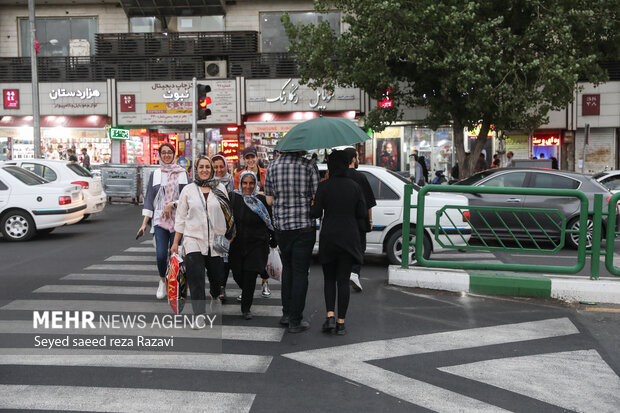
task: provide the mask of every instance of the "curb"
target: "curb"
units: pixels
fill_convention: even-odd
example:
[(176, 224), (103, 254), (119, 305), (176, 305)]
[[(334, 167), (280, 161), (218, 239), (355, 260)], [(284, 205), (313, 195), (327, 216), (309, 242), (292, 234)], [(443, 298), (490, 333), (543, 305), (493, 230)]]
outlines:
[(620, 304), (620, 279), (607, 278), (596, 280), (546, 274), (502, 273), (498, 272), (472, 271), (468, 274), (465, 270), (422, 267), (413, 267), (406, 269), (392, 265), (388, 272), (388, 283), (392, 285), (459, 292), (467, 292), (528, 297), (538, 297), (553, 298), (568, 301), (598, 302)]

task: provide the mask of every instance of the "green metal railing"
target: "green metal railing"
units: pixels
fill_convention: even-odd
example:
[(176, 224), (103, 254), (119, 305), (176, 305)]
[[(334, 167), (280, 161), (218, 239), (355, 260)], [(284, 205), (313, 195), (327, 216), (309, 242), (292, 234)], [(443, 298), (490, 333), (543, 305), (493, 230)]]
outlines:
[[(594, 196), (593, 210), (589, 210), (588, 197), (580, 190), (521, 188), (513, 188), (429, 185), (421, 188), (417, 194), (417, 204), (411, 205), (411, 197), (414, 192), (412, 185), (405, 185), (403, 223), (411, 222), (411, 208), (417, 208), (415, 223), (403, 225), (402, 252), (401, 259), (403, 269), (409, 267), (410, 239), (410, 225), (415, 226), (415, 257), (419, 265), (432, 267), (565, 274), (576, 274), (585, 268), (587, 255), (591, 256), (591, 278), (597, 279), (600, 271), (600, 258), (604, 255), (607, 271), (620, 277), (620, 268), (613, 265), (614, 238), (620, 233), (615, 231), (617, 211), (616, 207), (620, 194), (616, 194), (610, 199), (607, 211), (603, 211), (603, 196), (599, 194)], [(423, 240), (425, 229), (429, 230), (439, 245), (445, 249), (554, 254), (563, 248), (566, 235), (578, 234), (577, 260), (573, 266), (467, 262), (426, 259), (423, 255)], [(567, 228), (566, 219), (559, 209), (552, 208), (492, 207), (469, 205), (447, 205), (437, 210), (435, 218), (425, 217), (426, 195), (431, 192), (462, 194), (493, 194), (576, 198), (580, 205), (578, 230)], [(593, 224), (591, 249), (586, 249), (588, 217), (592, 217)], [(603, 216), (607, 216), (606, 239), (605, 251), (601, 251), (602, 226)], [(518, 223), (519, 237), (507, 223), (508, 218)], [(474, 227), (471, 221), (472, 214), (476, 214), (480, 222)], [(470, 243), (470, 236), (475, 236), (480, 244), (476, 245)], [(450, 232), (441, 223), (442, 219), (449, 228)], [(550, 225), (553, 231), (547, 230)]]

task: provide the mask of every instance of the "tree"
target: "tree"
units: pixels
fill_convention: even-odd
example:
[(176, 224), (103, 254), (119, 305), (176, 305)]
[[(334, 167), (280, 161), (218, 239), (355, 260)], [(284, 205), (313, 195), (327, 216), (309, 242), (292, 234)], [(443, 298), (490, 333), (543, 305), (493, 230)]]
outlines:
[[(336, 9), (341, 11), (346, 29), (338, 36), (325, 20), (317, 25), (293, 25), (286, 13), (282, 19), (290, 40), (289, 52), (296, 56), (302, 83), (331, 90), (337, 85), (359, 87), (373, 97), (390, 87), (395, 104), (393, 109), (375, 108), (366, 115), (366, 124), (377, 131), (403, 116), (398, 107), (420, 105), (430, 110), (424, 123), (434, 128), (451, 122), (454, 129), (454, 139), (461, 176), (469, 176), (487, 139), (488, 132), (492, 125), (495, 130), (532, 130), (548, 121), (547, 112), (564, 108), (573, 100), (578, 80), (598, 83), (607, 80), (606, 73), (598, 64), (605, 54), (617, 54), (620, 38), (618, 29), (619, 1), (553, 0), (462, 1), (458, 0), (315, 0), (315, 6), (319, 12)], [(477, 140), (470, 154), (463, 152), (464, 127), (472, 128), (481, 125)]]

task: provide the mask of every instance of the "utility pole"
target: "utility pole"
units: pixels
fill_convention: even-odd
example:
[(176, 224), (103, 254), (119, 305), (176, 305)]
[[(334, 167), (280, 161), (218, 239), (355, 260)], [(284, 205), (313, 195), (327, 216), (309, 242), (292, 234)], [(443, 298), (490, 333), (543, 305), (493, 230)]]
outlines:
[(33, 129), (34, 151), (34, 158), (41, 158), (41, 144), (39, 98), (38, 76), (37, 61), (37, 54), (35, 48), (36, 37), (35, 16), (35, 0), (28, 0), (29, 18), (30, 29), (31, 53), (32, 92), (33, 116)]
[[(192, 149), (191, 168), (194, 169), (195, 167), (196, 156), (197, 142), (197, 99), (198, 101), (197, 94), (197, 80), (195, 76), (192, 81), (193, 81), (192, 104)], [(192, 177), (194, 173), (192, 169)]]

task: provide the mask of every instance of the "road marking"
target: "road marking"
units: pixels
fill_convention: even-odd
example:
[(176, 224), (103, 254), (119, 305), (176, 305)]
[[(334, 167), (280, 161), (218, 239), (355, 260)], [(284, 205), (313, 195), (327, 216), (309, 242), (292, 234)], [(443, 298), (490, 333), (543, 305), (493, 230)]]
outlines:
[[(150, 313), (169, 314), (171, 310), (168, 304), (167, 300), (157, 301), (105, 301), (83, 300), (15, 300), (0, 308), (0, 310), (39, 311), (47, 310), (68, 311), (85, 311), (102, 312), (125, 313)], [(253, 315), (257, 316), (276, 317), (282, 317), (282, 309), (280, 305), (252, 305), (251, 310)], [(221, 305), (222, 315), (241, 315), (239, 305)]]
[(143, 245), (154, 245), (154, 243), (153, 239), (149, 239), (151, 240), (146, 240), (141, 242), (140, 244)]
[(171, 406), (178, 406), (179, 410), (196, 412), (214, 409), (220, 412), (249, 412), (255, 397), (255, 394), (212, 392), (182, 391), (174, 390), (154, 389), (71, 386), (17, 385), (0, 385), (0, 405), (3, 409), (40, 410), (111, 412), (142, 412), (147, 411), (155, 413), (171, 412)]
[[(218, 325), (214, 325), (214, 328), (207, 328), (200, 330), (191, 330), (188, 323), (186, 328), (174, 328), (152, 327), (148, 320), (145, 328), (136, 328), (135, 324), (133, 328), (107, 328), (104, 324), (94, 323), (96, 329), (64, 328), (55, 329), (33, 328), (33, 322), (24, 320), (0, 320), (0, 334), (75, 335), (137, 336), (172, 337), (207, 339), (242, 340), (268, 342), (277, 342), (281, 341), (285, 328)], [(190, 320), (192, 315), (187, 315)]]
[(148, 271), (152, 272), (156, 275), (158, 272), (157, 265), (126, 264), (95, 264), (89, 266), (84, 269), (89, 270), (106, 270), (129, 271)]
[(620, 407), (620, 379), (595, 350), (574, 351), (482, 361), (463, 365), (439, 368), (439, 370), (484, 383), (546, 402), (573, 411), (588, 412), (617, 412)]
[[(118, 286), (96, 285), (47, 285), (32, 291), (35, 293), (51, 293), (74, 294), (92, 294), (115, 295), (154, 295), (154, 288), (150, 287)], [(226, 289), (228, 296), (235, 297), (241, 294), (241, 289)], [(281, 299), (281, 290), (272, 290), (270, 298)], [(263, 298), (259, 289), (256, 289), (254, 298)], [(188, 293), (189, 296), (189, 288)]]
[(213, 353), (167, 352), (163, 351), (159, 352), (132, 351), (64, 349), (44, 349), (4, 348), (0, 352), (0, 365), (34, 365), (57, 366), (106, 367), (191, 370), (212, 371), (221, 371), (243, 373), (265, 373), (274, 357), (264, 356), (243, 354)]
[(495, 412), (504, 410), (475, 399), (371, 365), (366, 361), (437, 352), (556, 337), (580, 333), (571, 321), (565, 318), (478, 328), (375, 341), (285, 354), (283, 356), (332, 373), (375, 389), (389, 395), (432, 410), (442, 412), (467, 411), (484, 411)]
[(131, 247), (127, 249), (123, 252), (141, 252), (139, 253), (146, 252), (156, 252), (156, 248), (154, 247)]
[(152, 262), (156, 259), (155, 258), (154, 256), (142, 256), (134, 255), (136, 256), (126, 255), (115, 255), (107, 258), (103, 261), (110, 262), (110, 261), (115, 262)]
[[(155, 286), (159, 280), (159, 275), (142, 275), (127, 273), (129, 274), (115, 273), (72, 273), (61, 278), (61, 280), (79, 280), (83, 281), (96, 280), (130, 282), (147, 282), (151, 283)], [(279, 280), (269, 279), (268, 284), (272, 286), (281, 284)], [(262, 280), (259, 276), (256, 281), (256, 284), (262, 284)]]
[(617, 313), (620, 313), (620, 308), (602, 308), (590, 307), (586, 307), (582, 309), (585, 311), (596, 312)]

